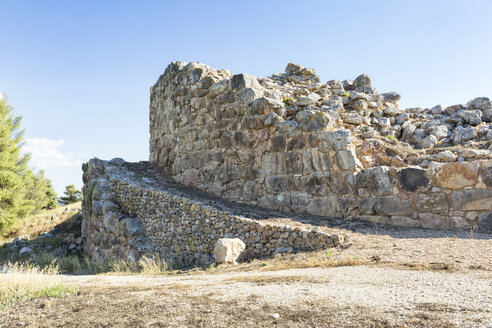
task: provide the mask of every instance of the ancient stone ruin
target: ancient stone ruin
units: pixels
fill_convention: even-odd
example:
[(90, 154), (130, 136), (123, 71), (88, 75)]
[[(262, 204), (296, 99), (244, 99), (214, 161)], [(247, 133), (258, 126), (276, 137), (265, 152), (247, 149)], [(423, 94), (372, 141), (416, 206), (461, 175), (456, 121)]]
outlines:
[(465, 105), (443, 107), (399, 109), (397, 92), (378, 93), (367, 74), (353, 80), (321, 82), (314, 70), (290, 63), (284, 73), (262, 78), (215, 69), (200, 63), (172, 62), (151, 90), (150, 113), (150, 162), (127, 163), (118, 158), (108, 162), (94, 159), (84, 165), (84, 217), (83, 230), (85, 250), (94, 256), (136, 258), (145, 254), (159, 254), (164, 258), (185, 264), (210, 262), (215, 241), (222, 237), (240, 238), (246, 245), (243, 258), (266, 256), (288, 249), (309, 250), (343, 244), (343, 236), (318, 228), (265, 221), (279, 215), (276, 211), (321, 221), (327, 218), (367, 221), (387, 225), (422, 228), (492, 230), (492, 108), (490, 100), (484, 97), (474, 99)]

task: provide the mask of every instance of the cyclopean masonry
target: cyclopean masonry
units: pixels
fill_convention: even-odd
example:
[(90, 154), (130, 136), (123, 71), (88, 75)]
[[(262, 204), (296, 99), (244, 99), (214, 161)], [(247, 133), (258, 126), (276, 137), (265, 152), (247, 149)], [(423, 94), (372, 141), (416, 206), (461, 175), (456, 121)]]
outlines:
[[(150, 162), (144, 165), (156, 167), (173, 181), (219, 198), (251, 206), (300, 214), (368, 221), (387, 225), (444, 229), (472, 229), (486, 231), (492, 230), (492, 127), (492, 108), (490, 100), (484, 97), (477, 98), (466, 104), (445, 107), (399, 109), (400, 95), (394, 92), (380, 93), (373, 87), (369, 76), (362, 75), (353, 80), (322, 82), (313, 69), (290, 63), (284, 72), (264, 79), (244, 74), (233, 75), (225, 70), (215, 70), (205, 64), (172, 62), (151, 90), (150, 115)], [(126, 203), (143, 201), (149, 195), (119, 186), (105, 173), (96, 172), (94, 165), (108, 168), (126, 165), (119, 163), (86, 164), (84, 176), (86, 205), (96, 179), (109, 180), (107, 188), (117, 195), (111, 201), (121, 210), (121, 214), (143, 221), (142, 235), (148, 236), (142, 243), (153, 252), (162, 247), (162, 254), (167, 251), (168, 243), (151, 239), (148, 231), (165, 231), (169, 209), (160, 208), (161, 217), (154, 213), (157, 205), (150, 203), (134, 209)], [(241, 238), (242, 230), (227, 235), (242, 239), (246, 244), (246, 252), (252, 256), (274, 252), (276, 248), (295, 246), (295, 242), (270, 243), (265, 239), (259, 251), (251, 253), (251, 245)], [(84, 205), (87, 237), (94, 233), (89, 223), (99, 222), (94, 213)], [(210, 247), (196, 252), (197, 244), (189, 243), (187, 253), (211, 254)], [(215, 226), (210, 226), (210, 235), (198, 243), (216, 242)], [(175, 233), (185, 239), (193, 230), (191, 223), (190, 230), (174, 229)], [(155, 215), (153, 226), (141, 217)], [(94, 239), (91, 243), (99, 250), (100, 241)], [(183, 220), (188, 220), (187, 216), (178, 216)]]

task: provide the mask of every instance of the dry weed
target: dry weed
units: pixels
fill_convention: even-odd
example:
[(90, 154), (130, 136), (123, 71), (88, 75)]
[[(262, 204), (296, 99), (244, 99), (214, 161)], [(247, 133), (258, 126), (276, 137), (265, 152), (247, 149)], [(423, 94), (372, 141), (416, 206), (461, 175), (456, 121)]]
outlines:
[(55, 275), (58, 273), (58, 266), (52, 264), (42, 269), (38, 266), (28, 263), (8, 263), (2, 267), (0, 283), (0, 310), (6, 306), (17, 302), (23, 299), (28, 299), (40, 297), (62, 297), (74, 291), (66, 288), (59, 284)]
[(247, 276), (236, 276), (226, 280), (226, 282), (236, 282), (253, 283), (258, 285), (277, 284), (286, 284), (303, 282), (308, 283), (325, 283), (329, 281), (329, 278), (323, 277), (314, 277), (295, 275), (278, 276), (258, 275), (249, 275)]
[[(44, 210), (37, 214), (24, 218), (8, 230), (8, 232), (3, 236), (0, 235), (0, 244), (20, 235), (29, 235), (31, 238), (37, 236), (42, 232), (48, 231), (55, 226), (65, 221), (71, 217), (81, 209), (81, 201), (67, 206), (63, 206), (48, 210)], [(72, 210), (65, 210), (69, 207)]]

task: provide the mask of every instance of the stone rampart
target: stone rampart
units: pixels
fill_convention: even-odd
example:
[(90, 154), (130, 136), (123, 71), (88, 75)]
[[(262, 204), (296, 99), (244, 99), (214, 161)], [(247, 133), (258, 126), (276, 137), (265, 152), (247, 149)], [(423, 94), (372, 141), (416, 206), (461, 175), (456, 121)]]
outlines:
[(138, 259), (142, 256), (152, 257), (158, 255), (172, 266), (205, 265), (213, 262), (212, 255), (216, 241), (222, 237), (239, 238), (247, 245), (241, 259), (270, 256), (277, 252), (315, 250), (339, 246), (343, 243), (343, 237), (337, 234), (327, 233), (321, 229), (293, 226), (262, 220), (259, 215), (245, 209), (239, 210), (191, 190), (186, 190), (175, 184), (165, 180), (165, 176), (158, 174), (152, 165), (146, 162), (136, 163), (127, 163), (120, 159), (107, 162), (95, 158), (83, 165), (84, 191), (83, 213), (84, 217), (82, 229), (85, 251), (94, 258), (111, 258)]
[[(321, 82), (314, 70), (289, 63), (285, 73), (263, 78), (242, 74), (233, 75), (226, 70), (215, 70), (201, 63), (171, 63), (151, 90), (150, 115), (150, 162), (157, 164), (176, 181), (232, 201), (270, 209), (349, 219), (357, 219), (396, 226), (450, 229), (492, 229), (492, 215), (491, 104), (488, 98), (478, 98), (467, 104), (447, 107), (400, 109), (397, 103), (401, 96), (394, 92), (380, 94), (372, 85), (368, 75), (362, 75), (353, 80)], [(153, 208), (134, 212), (140, 216)]]

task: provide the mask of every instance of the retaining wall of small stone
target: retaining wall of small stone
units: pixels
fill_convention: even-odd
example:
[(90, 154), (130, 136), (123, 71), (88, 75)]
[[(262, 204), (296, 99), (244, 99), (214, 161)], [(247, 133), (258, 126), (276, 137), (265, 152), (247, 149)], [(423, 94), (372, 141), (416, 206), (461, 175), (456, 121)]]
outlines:
[[(171, 63), (151, 90), (150, 117), (150, 161), (157, 164), (178, 182), (236, 202), (272, 209), (324, 216), (357, 219), (398, 226), (446, 229), (480, 229), (486, 231), (492, 229), (492, 165), (490, 150), (471, 151), (460, 157), (444, 152), (433, 157), (424, 165), (414, 165), (411, 154), (404, 162), (395, 153), (392, 159), (379, 152), (373, 129), (349, 129), (348, 125), (363, 122), (377, 126), (381, 135), (393, 133), (391, 121), (396, 123), (395, 116), (402, 113), (398, 106), (399, 95), (393, 92), (380, 95), (372, 86), (368, 76), (360, 76), (354, 81), (321, 83), (313, 70), (290, 64), (284, 74), (259, 79), (246, 74), (233, 75), (226, 71), (218, 71), (199, 63), (178, 63)], [(352, 134), (362, 132), (367, 140), (363, 142)], [(434, 147), (436, 136), (428, 136), (429, 141)], [(410, 111), (403, 116), (404, 120), (412, 115)], [(297, 99), (285, 97), (296, 94)], [(377, 164), (386, 161), (388, 165)]]
[(150, 257), (160, 254), (160, 258), (175, 266), (213, 263), (212, 254), (216, 240), (223, 237), (239, 237), (247, 246), (240, 259), (270, 256), (275, 253), (290, 248), (295, 251), (314, 250), (337, 246), (343, 242), (343, 237), (335, 234), (331, 235), (321, 231), (264, 222), (243, 216), (228, 210), (217, 208), (203, 201), (187, 198), (178, 192), (162, 186), (156, 179), (138, 168), (147, 167), (149, 163), (129, 164), (117, 159), (108, 162), (94, 158), (83, 166), (84, 189), (82, 233), (85, 251), (94, 258), (112, 258), (137, 259), (144, 255)]

